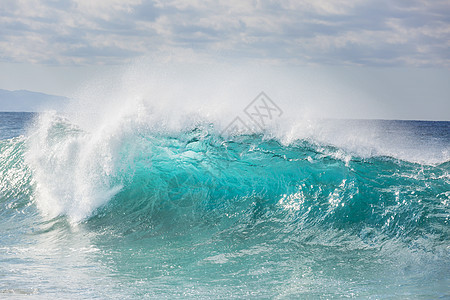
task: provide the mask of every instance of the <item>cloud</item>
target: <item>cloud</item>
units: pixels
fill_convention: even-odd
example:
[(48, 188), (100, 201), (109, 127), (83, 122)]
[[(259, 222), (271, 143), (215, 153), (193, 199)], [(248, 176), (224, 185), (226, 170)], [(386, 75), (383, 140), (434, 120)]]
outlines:
[(120, 0), (75, 0), (69, 1), (19, 0), (3, 0), (0, 4), (0, 60), (6, 62), (24, 62), (63, 65), (104, 64), (122, 63), (134, 57), (170, 51), (174, 53), (184, 52), (273, 61), (280, 63), (352, 65), (423, 66), (450, 66), (450, 5), (447, 1), (433, 0), (390, 1), (360, 0), (313, 1), (299, 0), (265, 1), (261, 0), (225, 1), (174, 0), (170, 1)]

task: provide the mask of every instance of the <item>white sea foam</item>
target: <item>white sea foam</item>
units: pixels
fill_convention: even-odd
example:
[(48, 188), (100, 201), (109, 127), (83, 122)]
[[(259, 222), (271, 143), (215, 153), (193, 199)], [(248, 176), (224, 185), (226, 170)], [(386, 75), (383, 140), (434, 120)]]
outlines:
[[(331, 109), (349, 103), (341, 100), (348, 92), (327, 76), (309, 68), (295, 75), (275, 67), (264, 67), (255, 65), (231, 66), (214, 63), (169, 65), (139, 61), (118, 73), (91, 80), (74, 95), (71, 102), (63, 111), (61, 116), (51, 113), (42, 114), (34, 127), (30, 129), (29, 147), (26, 159), (33, 171), (37, 189), (37, 204), (48, 216), (67, 214), (74, 223), (82, 220), (120, 191), (121, 183), (112, 179), (118, 167), (117, 152), (123, 138), (142, 129), (173, 133), (192, 128), (199, 123), (213, 124), (219, 134), (237, 117), (249, 123), (253, 122), (244, 110), (261, 91), (265, 92), (282, 111), (281, 116), (275, 118), (263, 128), (252, 126), (256, 131), (275, 138), (288, 145), (299, 139), (305, 139), (322, 144), (333, 145), (339, 148), (332, 156), (348, 161), (352, 155), (366, 157), (384, 155), (417, 162), (437, 163), (449, 160), (449, 148), (414, 146), (415, 136), (411, 132), (385, 133), (386, 128), (375, 122), (365, 122), (331, 120), (325, 118), (338, 116)], [(356, 109), (348, 107), (349, 112)]]

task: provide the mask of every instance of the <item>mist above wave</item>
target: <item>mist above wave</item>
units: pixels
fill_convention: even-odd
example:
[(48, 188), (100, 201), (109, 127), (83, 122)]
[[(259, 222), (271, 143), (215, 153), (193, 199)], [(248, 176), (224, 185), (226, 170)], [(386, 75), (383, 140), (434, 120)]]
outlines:
[[(430, 143), (419, 138), (414, 130), (396, 123), (357, 121), (325, 119), (330, 115), (330, 109), (342, 101), (345, 92), (334, 86), (328, 77), (320, 73), (306, 74), (299, 78), (276, 67), (246, 66), (227, 66), (219, 64), (156, 64), (145, 62), (139, 62), (112, 74), (88, 81), (61, 113), (42, 113), (30, 129), (26, 157), (27, 164), (31, 166), (36, 184), (37, 206), (49, 216), (66, 215), (75, 223), (86, 218), (126, 188), (132, 174), (140, 165), (149, 163), (149, 157), (153, 157), (157, 144), (167, 140), (177, 141), (186, 139), (190, 132), (197, 131), (202, 133), (194, 139), (212, 141), (208, 137), (213, 137), (214, 143), (225, 143), (235, 140), (245, 148), (245, 144), (269, 140), (275, 141), (287, 149), (300, 141), (307, 141), (325, 156), (331, 156), (347, 165), (353, 157), (366, 158), (385, 156), (423, 164), (439, 164), (449, 160), (448, 143), (439, 141), (430, 147)], [(228, 132), (230, 125), (237, 118), (242, 121), (238, 132)], [(168, 159), (162, 154), (174, 155), (170, 142), (161, 154), (160, 159)], [(192, 151), (184, 149), (183, 155), (205, 155), (204, 151)], [(257, 97), (263, 89), (267, 98), (263, 104)], [(279, 110), (273, 116), (270, 108)], [(262, 127), (257, 118), (265, 121)]]

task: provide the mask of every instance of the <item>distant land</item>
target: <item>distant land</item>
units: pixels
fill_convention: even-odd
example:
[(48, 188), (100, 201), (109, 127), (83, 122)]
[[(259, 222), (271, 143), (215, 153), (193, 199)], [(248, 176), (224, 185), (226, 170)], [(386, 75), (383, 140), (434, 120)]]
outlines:
[(29, 91), (25, 90), (20, 90), (12, 91), (0, 89), (0, 111), (7, 112), (38, 112), (46, 110), (61, 110), (64, 105), (69, 101), (69, 98), (61, 96), (50, 95), (42, 93)]

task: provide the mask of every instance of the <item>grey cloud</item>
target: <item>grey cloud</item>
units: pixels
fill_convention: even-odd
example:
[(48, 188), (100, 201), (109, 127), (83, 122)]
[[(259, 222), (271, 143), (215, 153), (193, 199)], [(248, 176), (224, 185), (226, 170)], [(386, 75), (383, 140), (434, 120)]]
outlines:
[(135, 7), (133, 12), (133, 16), (138, 20), (141, 20), (151, 22), (155, 21), (158, 17), (164, 13), (168, 13), (168, 11), (165, 11), (160, 8), (156, 7), (153, 2), (149, 1), (145, 2), (142, 3), (142, 4)]
[(23, 35), (27, 32), (32, 31), (32, 27), (31, 29), (30, 26), (18, 21), (11, 21), (13, 22), (3, 23), (0, 32), (2, 37), (4, 37), (7, 35), (15, 34), (18, 35)]
[[(126, 9), (114, 9), (113, 4), (108, 12), (98, 11), (99, 18), (95, 13), (82, 12), (72, 1), (41, 1), (36, 9), (40, 14), (28, 14), (29, 8), (17, 2), (5, 0), (0, 6), (0, 47), (3, 61), (52, 61), (60, 64), (69, 63), (114, 63), (126, 58), (155, 53), (164, 49), (190, 49), (204, 52), (212, 49), (233, 56), (243, 56), (258, 59), (275, 59), (281, 62), (293, 62), (323, 64), (404, 65), (450, 66), (449, 54), (450, 26), (450, 4), (445, 1), (361, 1), (336, 13), (318, 6), (326, 2), (312, 2), (293, 10), (283, 1), (241, 2), (250, 5), (247, 9), (224, 2), (204, 2), (182, 6), (174, 2), (157, 3), (153, 1), (144, 1)], [(89, 59), (90, 54), (96, 59)]]
[(66, 50), (64, 53), (69, 56), (80, 57), (94, 58), (101, 57), (127, 57), (134, 56), (140, 53), (127, 49), (122, 49), (115, 47), (104, 47), (98, 48), (86, 46), (82, 46), (82, 47)]

